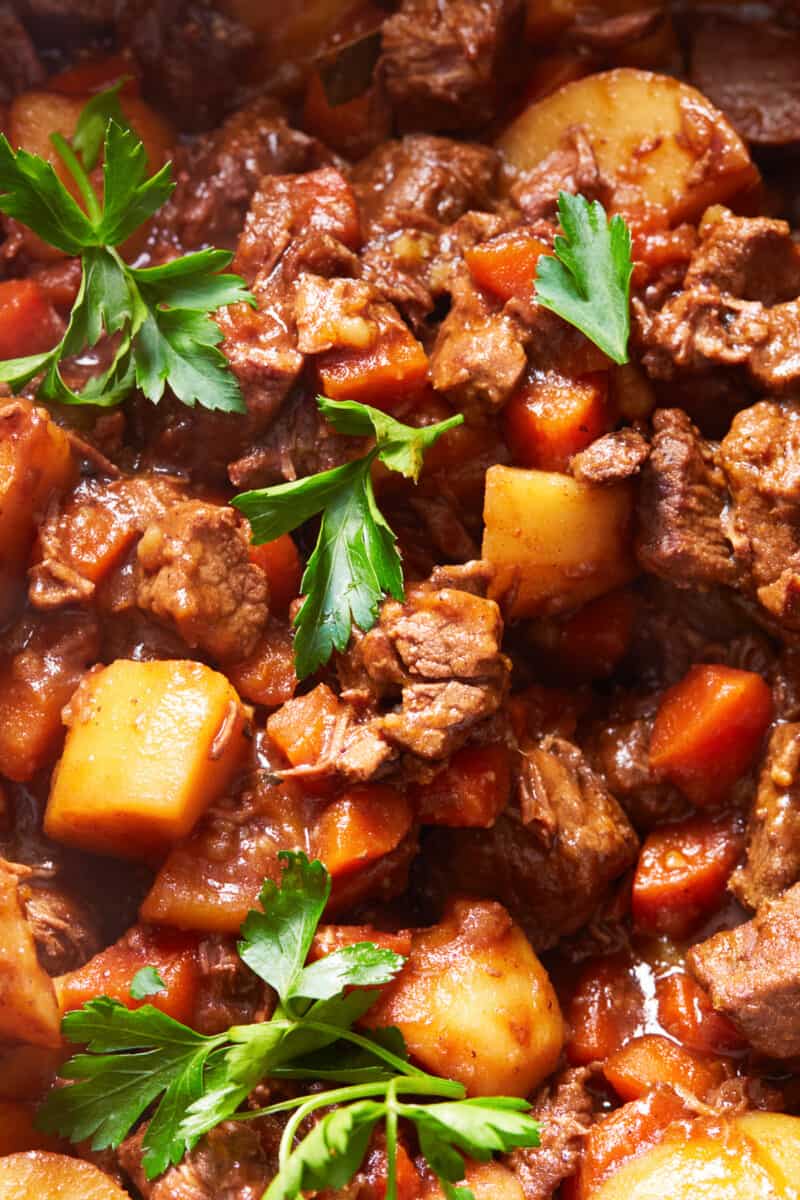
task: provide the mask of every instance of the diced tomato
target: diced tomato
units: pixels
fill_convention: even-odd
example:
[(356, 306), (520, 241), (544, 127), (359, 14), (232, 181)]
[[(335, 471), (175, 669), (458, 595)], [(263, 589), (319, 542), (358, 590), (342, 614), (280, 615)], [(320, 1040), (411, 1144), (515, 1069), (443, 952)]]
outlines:
[(42, 288), (32, 279), (0, 281), (0, 359), (22, 357), (44, 352), (52, 348), (59, 340), (63, 327), (59, 317), (48, 302)]
[(250, 702), (267, 707), (274, 707), (284, 703), (292, 697), (297, 686), (291, 630), (285, 622), (270, 619), (267, 627), (248, 658), (227, 668), (227, 672), (238, 693)]
[(531, 631), (531, 637), (545, 664), (553, 671), (576, 680), (588, 681), (604, 678), (611, 674), (627, 652), (633, 632), (636, 606), (632, 593), (625, 588), (601, 596), (585, 605), (572, 615), (563, 620), (540, 621)]
[(606, 372), (598, 372), (572, 379), (553, 371), (539, 372), (511, 398), (504, 411), (505, 435), (515, 463), (520, 466), (548, 471), (566, 471), (571, 457), (609, 430), (607, 398), (609, 380)]
[(475, 283), (502, 301), (518, 297), (522, 298), (531, 296), (539, 257), (551, 249), (542, 241), (523, 230), (511, 230), (465, 251), (464, 259)]
[(670, 1090), (665, 1088), (653, 1091), (643, 1098), (627, 1103), (591, 1126), (586, 1139), (579, 1169), (571, 1188), (567, 1193), (568, 1200), (590, 1200), (602, 1183), (626, 1162), (659, 1144), (669, 1126), (679, 1121), (691, 1122), (693, 1115), (684, 1103)]
[(690, 1049), (703, 1053), (721, 1055), (736, 1053), (746, 1048), (747, 1042), (729, 1019), (714, 1009), (706, 992), (692, 977), (682, 971), (657, 980), (656, 989), (659, 1022), (666, 1031)]
[(387, 410), (393, 409), (412, 394), (421, 390), (428, 381), (429, 369), (428, 359), (424, 349), (405, 324), (388, 305), (378, 308), (374, 315), (379, 330), (372, 344), (364, 349), (350, 348), (328, 350), (316, 357), (321, 388), (329, 398), (354, 400)]
[(761, 676), (755, 673), (716, 664), (700, 664), (692, 667), (684, 678), (665, 693), (654, 723), (650, 746), (650, 762), (655, 771), (679, 787), (693, 803), (701, 806), (718, 804), (726, 799), (735, 783), (751, 766), (772, 718), (773, 710), (771, 691)]
[(410, 930), (404, 930), (393, 933), (380, 930), (371, 925), (320, 925), (315, 934), (309, 953), (309, 961), (314, 961), (346, 946), (366, 942), (371, 942), (406, 958), (411, 950), (412, 935)]
[(323, 862), (333, 877), (354, 872), (394, 850), (410, 830), (413, 822), (413, 810), (405, 794), (390, 786), (381, 784), (365, 784), (350, 789), (327, 806), (320, 817), (313, 834), (314, 853)]
[(411, 797), (417, 808), (421, 823), (447, 826), (489, 828), (508, 803), (511, 790), (511, 761), (509, 748), (502, 742), (487, 745), (465, 747), (455, 753), (446, 767), (427, 784), (420, 784), (412, 790)]
[(626, 954), (617, 954), (592, 960), (584, 968), (571, 995), (566, 1016), (573, 1033), (567, 1045), (567, 1058), (574, 1065), (585, 1065), (608, 1058), (640, 1027), (644, 1017), (644, 998), (642, 990), (634, 974), (632, 960)]
[(723, 899), (728, 879), (736, 863), (742, 848), (742, 835), (734, 820), (694, 816), (673, 824), (662, 826), (648, 834), (641, 851), (632, 889), (632, 913), (635, 926), (645, 932), (680, 938), (688, 937), (702, 920), (716, 908)]
[(271, 612), (283, 618), (287, 615), (290, 603), (299, 596), (301, 579), (303, 571), (301, 558), (291, 535), (287, 533), (269, 542), (258, 545), (251, 545), (249, 553), (250, 560), (262, 568), (267, 576), (270, 592), (269, 608)]
[(118, 54), (86, 61), (65, 70), (49, 78), (47, 86), (49, 90), (72, 96), (89, 96), (105, 90), (124, 78), (125, 82), (120, 90), (121, 95), (139, 96), (141, 91), (135, 62), (128, 55)]
[(267, 731), (270, 738), (279, 748), (293, 766), (307, 765), (316, 762), (322, 754), (328, 738), (341, 711), (341, 706), (337, 697), (327, 685), (321, 684), (306, 694), (289, 700), (278, 711), (271, 715), (267, 723)]
[[(199, 979), (198, 939), (197, 935), (165, 929), (135, 926), (118, 941), (96, 955), (81, 967), (54, 980), (61, 1009), (66, 1012), (79, 1008), (90, 999), (104, 994), (134, 1010), (144, 1003), (152, 1004), (168, 1015), (185, 1023), (191, 1022), (196, 998)], [(134, 1000), (129, 993), (136, 972), (147, 966), (155, 967), (165, 985), (165, 991), (141, 1001)]]
[(689, 1091), (702, 1100), (730, 1075), (730, 1066), (718, 1059), (700, 1055), (659, 1034), (648, 1034), (629, 1041), (609, 1058), (603, 1066), (603, 1074), (623, 1101), (640, 1099), (657, 1086), (664, 1085)]

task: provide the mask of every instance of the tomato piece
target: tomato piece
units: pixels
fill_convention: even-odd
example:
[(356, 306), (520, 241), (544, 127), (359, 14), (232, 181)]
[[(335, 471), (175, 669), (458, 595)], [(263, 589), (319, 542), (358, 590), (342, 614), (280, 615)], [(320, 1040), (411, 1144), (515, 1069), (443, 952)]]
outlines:
[(251, 545), (249, 551), (250, 561), (261, 567), (267, 576), (270, 592), (269, 606), (271, 612), (278, 616), (285, 617), (288, 612), (290, 603), (299, 596), (303, 569), (302, 562), (295, 543), (290, 534), (286, 533), (274, 540), (260, 545)]
[(250, 702), (267, 707), (274, 707), (284, 703), (292, 697), (297, 686), (291, 630), (286, 623), (271, 619), (248, 658), (228, 668), (227, 673), (238, 693)]
[(423, 823), (447, 826), (489, 828), (508, 803), (511, 791), (511, 758), (509, 749), (503, 742), (488, 745), (465, 747), (455, 753), (446, 767), (427, 784), (419, 785), (412, 790), (411, 797), (416, 804), (420, 819)]
[(47, 300), (44, 290), (32, 279), (0, 281), (0, 355), (3, 359), (28, 356), (49, 350), (59, 341), (63, 327), (60, 319)]
[[(97, 996), (106, 995), (132, 1009), (138, 1008), (144, 1003), (152, 1004), (166, 1014), (185, 1023), (191, 1023), (200, 976), (197, 950), (198, 936), (173, 930), (135, 926), (118, 941), (96, 955), (81, 967), (53, 980), (62, 1012), (72, 1011)], [(141, 1001), (134, 1000), (129, 993), (136, 972), (146, 966), (155, 967), (165, 985), (165, 991)]]
[(666, 1031), (690, 1049), (703, 1053), (721, 1055), (736, 1053), (746, 1049), (747, 1041), (728, 1018), (714, 1009), (707, 993), (695, 979), (682, 971), (657, 980), (656, 988), (659, 1022)]
[(538, 372), (512, 396), (504, 411), (505, 436), (516, 465), (548, 471), (565, 472), (572, 456), (585, 448), (610, 428), (607, 403), (608, 379), (606, 372), (596, 372), (576, 378), (568, 378), (555, 371)]
[(482, 288), (504, 302), (515, 297), (525, 298), (531, 296), (539, 257), (551, 250), (545, 243), (522, 230), (512, 230), (466, 250), (464, 254), (464, 259), (475, 283)]
[(270, 738), (279, 748), (293, 766), (307, 765), (316, 762), (322, 754), (328, 737), (341, 711), (341, 706), (337, 697), (327, 685), (321, 684), (306, 694), (287, 701), (278, 711), (271, 715), (267, 723), (267, 731)]
[(755, 673), (717, 664), (700, 664), (692, 667), (684, 678), (666, 692), (657, 713), (650, 744), (650, 762), (655, 771), (678, 787), (696, 805), (715, 805), (725, 800), (734, 784), (751, 766), (773, 716), (772, 692), (761, 676)]
[(644, 932), (686, 938), (723, 899), (727, 882), (741, 852), (742, 835), (734, 821), (695, 816), (654, 830), (647, 836), (639, 857), (632, 890), (632, 913), (635, 926)]
[(572, 1033), (566, 1050), (568, 1061), (574, 1065), (584, 1065), (609, 1058), (641, 1025), (644, 1018), (644, 994), (634, 974), (632, 960), (626, 954), (617, 954), (591, 961), (585, 966), (572, 993), (566, 1014)]
[(659, 1143), (667, 1129), (677, 1121), (691, 1122), (693, 1115), (684, 1103), (669, 1089), (663, 1088), (651, 1092), (646, 1096), (623, 1105), (592, 1126), (584, 1144), (584, 1151), (578, 1172), (574, 1180), (572, 1191), (567, 1193), (569, 1200), (590, 1200), (596, 1189), (628, 1160), (641, 1154)]
[(727, 1064), (717, 1059), (700, 1055), (659, 1034), (648, 1034), (633, 1039), (610, 1056), (602, 1068), (605, 1077), (623, 1101), (639, 1099), (660, 1085), (686, 1089), (702, 1100), (729, 1076), (730, 1070)]
[(410, 830), (413, 822), (413, 810), (405, 794), (390, 786), (381, 784), (365, 784), (350, 789), (327, 806), (321, 815), (313, 834), (314, 853), (325, 865), (333, 877), (352, 873), (394, 850)]
[(429, 378), (429, 365), (425, 350), (396, 312), (388, 305), (376, 306), (373, 317), (379, 329), (371, 345), (362, 349), (351, 347), (326, 351), (316, 357), (321, 389), (331, 398), (353, 400), (390, 410), (424, 387)]

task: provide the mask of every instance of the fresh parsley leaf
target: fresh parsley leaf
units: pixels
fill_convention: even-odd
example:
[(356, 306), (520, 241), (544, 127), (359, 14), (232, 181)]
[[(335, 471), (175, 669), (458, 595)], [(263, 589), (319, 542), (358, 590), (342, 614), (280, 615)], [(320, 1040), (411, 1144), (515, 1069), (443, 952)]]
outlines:
[(327, 471), (292, 482), (236, 495), (231, 503), (249, 519), (255, 544), (275, 539), (322, 512), (319, 535), (300, 585), (305, 599), (295, 619), (295, 660), (298, 677), (305, 677), (327, 662), (334, 650), (345, 651), (354, 625), (366, 632), (375, 622), (380, 604), (386, 596), (403, 599), (402, 565), (394, 534), (379, 509), (373, 489), (371, 470), (374, 461), (379, 458), (388, 468), (417, 481), (425, 452), (443, 433), (464, 421), (461, 414), (429, 427), (409, 427), (377, 409), (353, 401), (337, 402), (318, 396), (320, 411), (339, 433), (375, 437), (375, 446), (366, 455)]
[(345, 987), (373, 987), (388, 983), (395, 977), (405, 960), (392, 951), (368, 942), (363, 942), (346, 946), (319, 959), (304, 969), (295, 987), (296, 993), (304, 998), (326, 1000), (340, 994)]
[(121, 129), (130, 129), (129, 123), (122, 110), (119, 99), (119, 93), (129, 77), (124, 77), (112, 86), (97, 94), (88, 101), (82, 110), (77, 123), (75, 132), (71, 140), (73, 148), (80, 156), (84, 167), (87, 171), (93, 170), (97, 163), (104, 143), (105, 135), (109, 121), (114, 121)]
[(131, 983), (130, 992), (131, 997), (136, 1000), (141, 1000), (153, 995), (164, 993), (167, 987), (157, 970), (151, 966), (145, 966), (136, 972)]
[(289, 1157), (286, 1164), (273, 1180), (265, 1194), (264, 1200), (292, 1200), (302, 1192), (341, 1189), (352, 1179), (362, 1162), (374, 1127), (385, 1112), (384, 1106), (369, 1100), (363, 1100), (328, 1112), (299, 1144)]
[(630, 284), (632, 269), (630, 231), (621, 216), (615, 215), (609, 223), (604, 207), (597, 201), (590, 203), (582, 195), (574, 196), (562, 191), (559, 195), (559, 214), (564, 236), (557, 236), (554, 243), (555, 257), (547, 255), (539, 258), (535, 286), (535, 298), (540, 305), (549, 309), (580, 330), (616, 363), (627, 363), (630, 325)]
[[(56, 132), (50, 138), (79, 190), (85, 208), (81, 208), (49, 163), (20, 149), (15, 154), (4, 137), (0, 136), (0, 210), (28, 225), (39, 236), (65, 253), (82, 257), (82, 283), (63, 339), (47, 354), (0, 362), (0, 380), (17, 390), (40, 375), (37, 397), (50, 402), (112, 406), (120, 403), (137, 385), (154, 404), (161, 400), (167, 385), (181, 402), (229, 412), (246, 411), (239, 385), (218, 345), (224, 337), (210, 315), (220, 308), (237, 302), (256, 303), (238, 275), (222, 273), (232, 259), (227, 251), (206, 250), (154, 268), (134, 269), (126, 264), (116, 250), (167, 201), (174, 187), (170, 163), (148, 178), (145, 147), (126, 120), (118, 102), (122, 82), (92, 98), (82, 110), (71, 144)], [(60, 365), (109, 335), (118, 335), (112, 360), (104, 372), (90, 379), (79, 392), (68, 387)], [(88, 176), (103, 150), (103, 196), (101, 205)]]
[(182, 1115), (190, 1103), (203, 1093), (203, 1069), (210, 1053), (224, 1041), (224, 1037), (209, 1038), (199, 1034), (147, 1004), (134, 1011), (103, 996), (64, 1016), (61, 1029), (68, 1040), (87, 1044), (88, 1053), (77, 1055), (61, 1068), (62, 1077), (76, 1081), (51, 1091), (38, 1113), (38, 1124), (42, 1129), (80, 1142), (90, 1137), (93, 1150), (118, 1145), (151, 1104), (161, 1097), (144, 1139), (146, 1172), (152, 1178), (180, 1159), (188, 1147), (184, 1139), (176, 1134), (175, 1115)]

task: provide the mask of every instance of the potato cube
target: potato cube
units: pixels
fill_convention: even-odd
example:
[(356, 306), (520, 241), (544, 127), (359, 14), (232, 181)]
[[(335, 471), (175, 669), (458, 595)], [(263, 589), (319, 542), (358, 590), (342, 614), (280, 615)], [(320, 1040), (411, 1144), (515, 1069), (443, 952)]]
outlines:
[(51, 838), (89, 850), (124, 857), (150, 859), (187, 834), (212, 800), (224, 790), (245, 749), (245, 713), (238, 696), (226, 678), (205, 665), (189, 661), (138, 662), (119, 660), (84, 679), (67, 712), (68, 732), (63, 755), (54, 773), (45, 818), (45, 830)]
[(606, 486), (583, 483), (559, 473), (520, 469), (497, 465), (487, 470), (484, 512), (485, 528), (482, 554), (496, 569), (493, 597), (510, 596), (509, 615), (515, 618), (553, 613), (574, 608), (630, 580), (636, 572), (631, 547), (632, 492), (628, 483)]
[(12, 865), (0, 858), (0, 1040), (27, 1042), (37, 1046), (56, 1047), (60, 1045), (60, 1014), (52, 981), (38, 962), (32, 929), (23, 912), (18, 893), (19, 879), (27, 868)]

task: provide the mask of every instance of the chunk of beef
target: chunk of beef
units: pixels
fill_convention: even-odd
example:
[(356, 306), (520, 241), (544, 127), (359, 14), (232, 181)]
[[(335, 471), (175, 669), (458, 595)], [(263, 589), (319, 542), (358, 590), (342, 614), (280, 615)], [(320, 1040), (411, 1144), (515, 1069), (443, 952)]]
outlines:
[(664, 23), (666, 16), (665, 6), (661, 3), (637, 10), (610, 15), (597, 15), (591, 10), (578, 11), (577, 17), (565, 35), (571, 44), (605, 55), (611, 54), (655, 33)]
[(134, 0), (121, 6), (119, 33), (120, 41), (130, 48), (141, 70), (146, 96), (167, 112), (181, 130), (205, 129), (217, 123), (228, 107), (240, 83), (247, 51), (254, 45), (254, 34), (236, 20), (222, 13), (212, 0)]
[(638, 474), (646, 461), (651, 449), (645, 437), (633, 428), (627, 427), (597, 438), (589, 447), (573, 456), (570, 462), (570, 472), (579, 481), (597, 484), (616, 483)]
[(432, 831), (424, 846), (425, 859), (435, 883), (440, 882), (445, 895), (454, 888), (501, 901), (525, 929), (536, 949), (545, 950), (586, 923), (603, 901), (612, 883), (636, 861), (638, 840), (623, 810), (576, 746), (561, 738), (545, 737), (540, 746), (527, 752), (524, 767), (525, 791), (521, 806), (506, 808), (490, 830), (449, 829)]
[(715, 1008), (734, 1020), (755, 1049), (769, 1057), (790, 1058), (800, 1054), (800, 884), (795, 884), (779, 898), (762, 905), (752, 920), (734, 929), (721, 932), (690, 950), (687, 961), (693, 974), (710, 995)]
[(748, 571), (758, 601), (780, 624), (792, 629), (800, 629), (800, 513), (798, 488), (800, 481), (800, 403), (763, 401), (752, 406), (737, 415), (720, 447), (718, 460), (725, 473), (732, 501), (724, 514), (723, 529), (742, 567)]
[(48, 45), (58, 46), (64, 38), (75, 39), (91, 36), (112, 25), (117, 11), (117, 0), (19, 0), (18, 7), (23, 17), (33, 30), (37, 39)]
[(139, 572), (137, 604), (163, 622), (173, 625), (189, 646), (199, 647), (218, 660), (239, 662), (252, 651), (267, 621), (268, 582), (262, 569), (249, 561), (248, 540), (241, 520), (233, 509), (196, 501), (185, 501), (174, 506), (167, 514), (147, 527), (137, 547)]
[(218, 1126), (202, 1139), (198, 1146), (184, 1157), (179, 1165), (169, 1168), (154, 1180), (147, 1179), (143, 1165), (143, 1141), (146, 1125), (124, 1141), (117, 1152), (119, 1164), (144, 1200), (260, 1200), (270, 1180), (277, 1171), (277, 1161), (266, 1149), (260, 1131), (251, 1123), (228, 1121)]
[(762, 767), (750, 821), (746, 863), (735, 872), (730, 881), (731, 890), (742, 902), (755, 909), (765, 901), (776, 898), (788, 887), (800, 880), (800, 723), (778, 725), (771, 734), (766, 758)]
[(797, 33), (771, 24), (720, 19), (708, 19), (693, 24), (691, 44), (690, 77), (695, 86), (725, 113), (744, 138), (758, 146), (787, 146), (800, 142), (800, 78), (796, 67), (800, 57), (800, 38)]
[(420, 134), (384, 143), (354, 167), (350, 176), (363, 221), (365, 235), (369, 240), (376, 232), (409, 228), (433, 228), (451, 223), (469, 209), (484, 209), (490, 207), (499, 164), (497, 153), (488, 146)]
[(553, 217), (557, 211), (559, 192), (565, 191), (608, 203), (613, 188), (600, 172), (591, 143), (584, 129), (579, 126), (569, 130), (563, 144), (548, 155), (533, 168), (521, 174), (511, 188), (511, 198), (528, 220), (534, 221), (546, 217)]
[(385, 21), (382, 28), (382, 54), (378, 69), (400, 125), (404, 129), (466, 130), (480, 128), (493, 117), (502, 79), (512, 62), (517, 37), (521, 31), (521, 0), (453, 0), (445, 5), (436, 0), (403, 0), (399, 11)]
[(268, 1006), (265, 985), (246, 965), (236, 952), (234, 939), (221, 935), (211, 935), (201, 941), (198, 949), (199, 967), (199, 979), (191, 1026), (202, 1034), (211, 1035), (226, 1031), (232, 1025), (248, 1024), (265, 1017)]
[(714, 463), (712, 446), (703, 439), (682, 409), (657, 410), (653, 418), (653, 438), (650, 456), (643, 469), (638, 505), (637, 555), (642, 568), (680, 584), (735, 584), (740, 573), (722, 527), (722, 514), (728, 499), (724, 477)]
[(520, 323), (507, 313), (493, 309), (465, 272), (457, 277), (452, 290), (452, 307), (439, 328), (430, 359), (431, 376), (434, 387), (445, 395), (459, 409), (477, 409), (496, 410), (504, 404), (520, 382), (527, 365), (526, 345), (527, 335)]
[(60, 1043), (60, 1014), (52, 982), (38, 961), (32, 927), (25, 915), (19, 891), (20, 882), (30, 874), (28, 868), (0, 858), (0, 1037), (3, 1041), (26, 1042), (35, 1046), (58, 1047)]
[(250, 201), (265, 175), (308, 171), (326, 160), (326, 153), (316, 140), (289, 126), (279, 106), (272, 100), (259, 98), (233, 114), (217, 129), (200, 137), (176, 157), (176, 189), (168, 203), (159, 211), (154, 241), (171, 249), (196, 249), (207, 245), (233, 249), (241, 232)]
[(26, 918), (32, 929), (39, 961), (50, 976), (57, 976), (80, 967), (102, 948), (99, 931), (88, 906), (58, 880), (37, 879), (35, 873), (20, 883), (19, 894)]
[(7, 103), (20, 92), (36, 87), (42, 83), (45, 77), (45, 71), (30, 37), (15, 10), (15, 6), (9, 3), (0, 3), (0, 102)]
[(514, 1151), (504, 1159), (520, 1181), (526, 1200), (550, 1200), (560, 1183), (573, 1176), (579, 1164), (584, 1141), (592, 1122), (593, 1102), (587, 1087), (591, 1072), (586, 1068), (571, 1068), (563, 1071), (539, 1092), (533, 1102), (531, 1115), (541, 1123), (541, 1144), (535, 1149), (522, 1148)]
[(800, 328), (800, 253), (785, 222), (767, 219), (726, 217), (702, 230), (702, 239), (691, 260), (682, 288), (670, 297), (659, 311), (651, 314), (639, 300), (634, 306), (639, 337), (644, 349), (643, 363), (653, 377), (671, 379), (679, 372), (706, 372), (718, 365), (743, 368), (756, 383), (768, 389), (783, 389), (800, 378), (800, 352), (797, 347)]
[(39, 530), (40, 560), (29, 571), (29, 599), (34, 607), (45, 610), (92, 601), (105, 575), (116, 567), (131, 545), (150, 523), (165, 515), (169, 508), (183, 498), (182, 489), (168, 477), (142, 475), (110, 481), (91, 478), (83, 481), (70, 493), (52, 506)]

